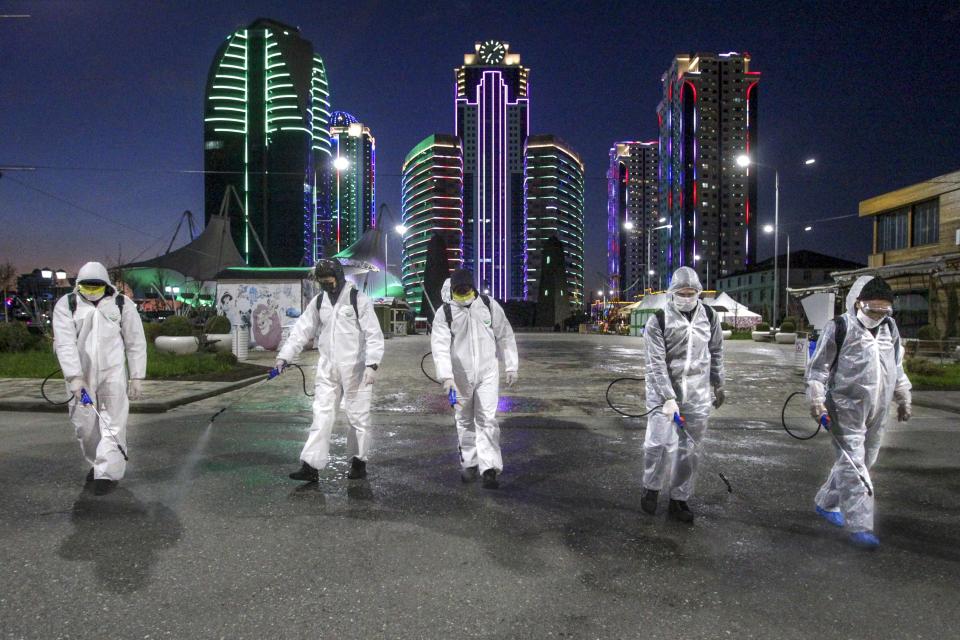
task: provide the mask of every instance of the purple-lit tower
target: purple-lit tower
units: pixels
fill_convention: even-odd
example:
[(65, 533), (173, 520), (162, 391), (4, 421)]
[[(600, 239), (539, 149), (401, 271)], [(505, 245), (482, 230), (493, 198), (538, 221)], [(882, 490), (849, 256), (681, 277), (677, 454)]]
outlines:
[(658, 170), (659, 158), (657, 141), (641, 142), (625, 141), (615, 143), (610, 150), (607, 175), (608, 187), (607, 271), (609, 280), (608, 285), (620, 300), (631, 301), (648, 289), (657, 288), (662, 280), (658, 277), (659, 227), (665, 226), (659, 221), (658, 196)]
[(661, 217), (671, 226), (661, 231), (661, 271), (666, 278), (678, 267), (685, 265), (696, 269), (704, 286), (711, 289), (717, 279), (747, 267), (756, 261), (757, 171), (737, 166), (736, 158), (743, 153), (756, 157), (758, 146), (758, 85), (761, 73), (750, 70), (751, 55), (732, 52), (723, 54), (703, 53), (677, 55), (663, 78), (663, 97), (658, 109), (660, 132), (659, 204)]
[(464, 265), (474, 270), (478, 291), (487, 291), (498, 300), (523, 299), (525, 294), (526, 224), (524, 213), (524, 146), (529, 132), (528, 69), (521, 66), (519, 54), (509, 52), (509, 43), (489, 40), (475, 45), (475, 52), (464, 55), (464, 64), (456, 69), (455, 130), (463, 145), (464, 169)]

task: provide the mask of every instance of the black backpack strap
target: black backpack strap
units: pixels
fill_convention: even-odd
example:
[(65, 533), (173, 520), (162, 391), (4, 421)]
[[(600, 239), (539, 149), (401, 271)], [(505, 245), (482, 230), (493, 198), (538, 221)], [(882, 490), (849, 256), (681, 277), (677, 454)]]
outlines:
[(665, 313), (664, 309), (656, 309), (655, 314), (656, 318), (661, 331), (661, 335), (665, 334)]
[(484, 303), (487, 307), (489, 310), (491, 306), (491, 305), (489, 296), (484, 294), (480, 294), (479, 297)]
[(714, 309), (708, 305), (701, 303), (703, 307), (709, 323), (711, 331), (711, 335), (713, 335), (714, 330), (716, 327), (717, 317), (716, 313)]
[(835, 325), (835, 336), (836, 350), (831, 369), (835, 370), (845, 338), (847, 330), (847, 323), (844, 315), (839, 315), (834, 318), (833, 321)]
[(449, 303), (443, 303), (443, 310), (445, 319), (452, 332), (452, 311), (451, 307)]
[(75, 314), (77, 307), (77, 298), (76, 293), (69, 293), (67, 297), (68, 297), (68, 305), (71, 315)]
[(317, 297), (316, 300), (316, 308), (318, 312), (319, 312), (321, 308), (324, 295), (324, 291), (321, 291)]
[(358, 298), (358, 292), (356, 288), (350, 290), (350, 301), (353, 308), (358, 321), (359, 323)]

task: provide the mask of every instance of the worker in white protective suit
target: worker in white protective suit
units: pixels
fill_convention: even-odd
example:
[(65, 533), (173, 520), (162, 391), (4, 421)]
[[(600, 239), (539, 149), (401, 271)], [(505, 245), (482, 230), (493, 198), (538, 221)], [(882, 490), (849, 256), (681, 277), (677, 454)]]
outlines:
[(314, 276), (321, 288), (321, 293), (312, 299), (299, 318), (278, 354), (276, 368), (281, 372), (311, 341), (316, 341), (318, 351), (313, 408), (313, 420), (308, 437), (300, 455), (301, 469), (289, 475), (291, 479), (312, 482), (319, 480), (319, 470), (328, 465), (331, 433), (338, 407), (342, 400), (349, 425), (347, 443), (351, 466), (347, 474), (348, 479), (361, 479), (367, 476), (366, 465), (371, 444), (370, 411), (373, 384), (384, 352), (384, 337), (371, 300), (345, 280), (343, 268), (335, 258), (318, 262), (314, 269)]
[[(142, 394), (142, 380), (146, 377), (147, 348), (142, 323), (135, 304), (111, 286), (106, 268), (99, 262), (87, 262), (78, 272), (75, 290), (57, 301), (53, 314), (54, 347), (69, 391), (73, 398), (68, 411), (84, 456), (91, 468), (86, 477), (87, 483), (92, 482), (96, 496), (110, 492), (125, 475), (126, 430), (130, 400), (137, 400)], [(88, 406), (81, 403), (82, 390), (86, 391), (95, 406)]]
[[(669, 485), (669, 516), (682, 522), (692, 523), (694, 516), (687, 503), (694, 493), (698, 467), (711, 408), (718, 408), (725, 400), (722, 328), (714, 311), (699, 301), (702, 288), (695, 270), (682, 266), (672, 275), (666, 306), (648, 320), (645, 330), (646, 370), (646, 406), (648, 410), (656, 409), (648, 419), (644, 445), (644, 468), (641, 507), (646, 513), (655, 514), (660, 491)], [(679, 414), (686, 422), (682, 428), (674, 420)]]
[(880, 545), (874, 530), (874, 497), (869, 494), (864, 482), (871, 484), (869, 470), (877, 460), (891, 399), (897, 402), (899, 421), (908, 421), (911, 416), (911, 384), (903, 368), (904, 351), (897, 326), (891, 315), (893, 310), (893, 291), (881, 277), (862, 276), (856, 280), (846, 299), (846, 313), (827, 324), (806, 370), (807, 397), (814, 417), (829, 415), (835, 447), (842, 446), (850, 456), (850, 460), (838, 449), (828, 478), (815, 497), (816, 512), (833, 525), (848, 528), (853, 545), (870, 549)]
[(476, 291), (472, 272), (458, 268), (449, 279), (449, 301), (447, 301), (447, 282), (443, 288), (444, 304), (435, 315), (431, 337), (431, 346), (437, 374), (446, 393), (456, 392), (455, 416), (461, 460), (461, 480), (471, 482), (481, 476), (484, 488), (495, 489), (500, 485), (497, 478), (503, 467), (500, 445), (500, 431), (496, 417), (499, 398), (500, 363), (498, 357), (503, 361), (507, 386), (513, 386), (518, 378), (518, 355), (514, 334), (501, 306), (493, 299)]

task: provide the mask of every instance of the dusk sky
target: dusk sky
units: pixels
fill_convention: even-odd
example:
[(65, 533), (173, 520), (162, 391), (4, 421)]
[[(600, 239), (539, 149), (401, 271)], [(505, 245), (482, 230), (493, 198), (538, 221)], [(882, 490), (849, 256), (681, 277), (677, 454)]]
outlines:
[[(955, 74), (960, 12), (959, 3), (555, 2), (156, 2), (82, 1), (0, 2), (0, 15), (28, 14), (30, 18), (0, 17), (0, 166), (36, 166), (36, 171), (4, 170), (0, 183), (0, 260), (11, 259), (23, 272), (42, 265), (74, 272), (86, 260), (146, 259), (165, 249), (181, 212), (188, 209), (203, 218), (203, 92), (208, 69), (217, 48), (230, 32), (263, 16), (296, 25), (327, 63), (333, 109), (350, 111), (371, 129), (377, 144), (377, 200), (400, 214), (400, 164), (410, 148), (428, 134), (453, 132), (453, 70), (480, 39), (504, 39), (531, 70), (531, 133), (552, 133), (566, 139), (586, 163), (586, 282), (595, 289), (604, 268), (607, 152), (615, 140), (655, 140), (661, 76), (677, 52), (750, 52), (753, 70), (761, 71), (759, 161), (781, 168), (781, 224), (792, 233), (793, 249), (807, 248), (865, 262), (870, 244), (870, 225), (851, 217), (817, 223), (805, 235), (802, 223), (856, 214), (859, 200), (960, 168), (960, 85)], [(773, 222), (773, 172), (763, 171), (760, 180), (759, 222)], [(760, 259), (773, 253), (768, 235), (760, 243)], [(806, 157), (817, 157), (815, 166), (803, 166)]]

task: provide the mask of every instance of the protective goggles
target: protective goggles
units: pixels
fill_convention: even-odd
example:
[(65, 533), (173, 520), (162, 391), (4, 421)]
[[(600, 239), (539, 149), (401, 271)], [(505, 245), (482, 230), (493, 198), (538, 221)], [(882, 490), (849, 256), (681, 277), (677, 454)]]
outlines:
[(873, 303), (873, 304), (862, 302), (861, 307), (864, 313), (876, 319), (880, 319), (892, 315), (893, 311), (893, 306), (889, 303)]
[(105, 284), (98, 282), (89, 284), (82, 283), (78, 285), (78, 292), (87, 297), (98, 297), (104, 295), (106, 288)]

